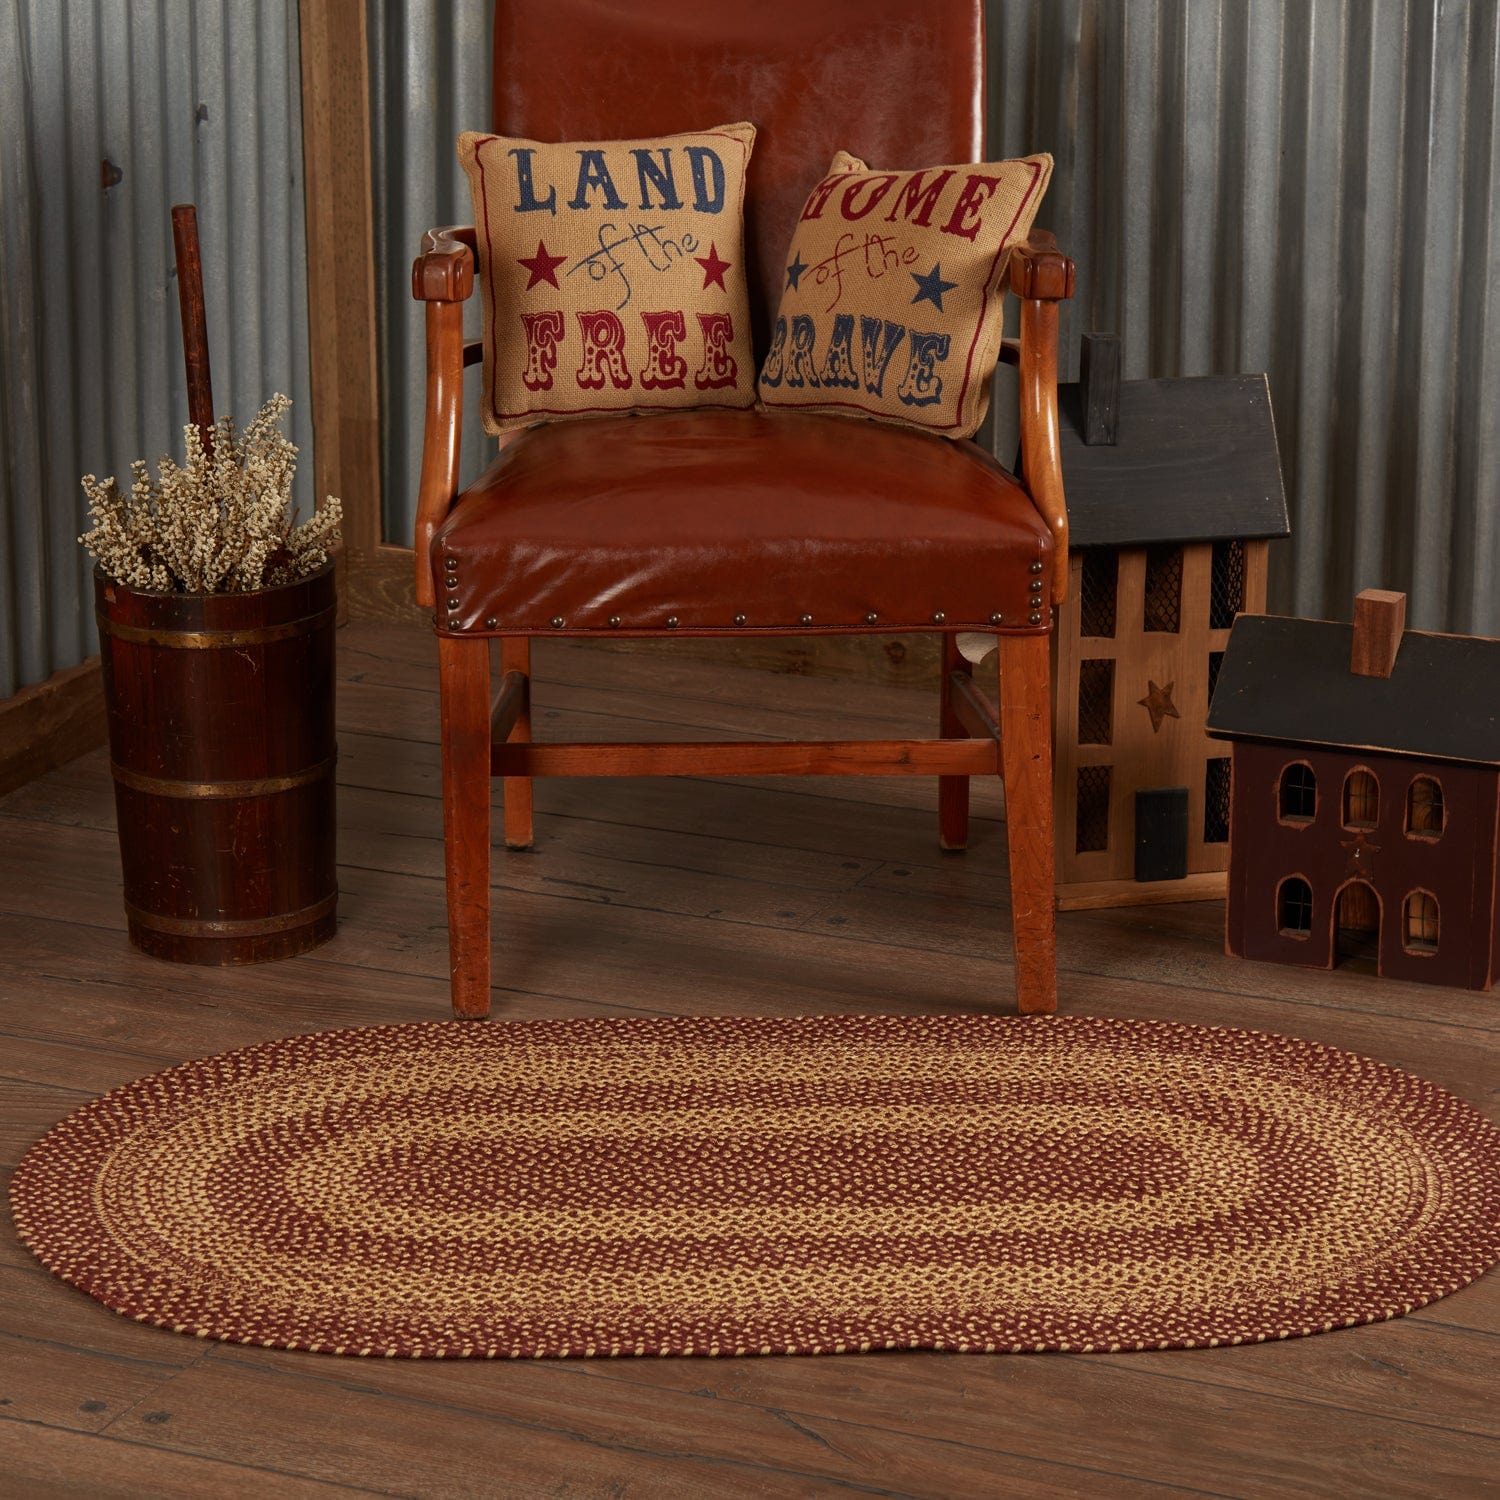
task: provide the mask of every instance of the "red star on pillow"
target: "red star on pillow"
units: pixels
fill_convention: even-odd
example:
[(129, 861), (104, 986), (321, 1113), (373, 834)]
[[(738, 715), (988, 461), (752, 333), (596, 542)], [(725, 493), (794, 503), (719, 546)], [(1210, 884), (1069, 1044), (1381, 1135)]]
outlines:
[(555, 288), (559, 287), (555, 270), (569, 257), (563, 256), (552, 256), (548, 252), (543, 241), (539, 240), (535, 257), (518, 258), (517, 263), (528, 269), (529, 276), (526, 291), (545, 281)]
[(703, 288), (707, 289), (711, 284), (716, 284), (722, 289), (726, 289), (724, 278), (725, 271), (730, 268), (732, 263), (720, 259), (717, 253), (716, 244), (711, 243), (709, 257), (693, 257), (704, 270)]

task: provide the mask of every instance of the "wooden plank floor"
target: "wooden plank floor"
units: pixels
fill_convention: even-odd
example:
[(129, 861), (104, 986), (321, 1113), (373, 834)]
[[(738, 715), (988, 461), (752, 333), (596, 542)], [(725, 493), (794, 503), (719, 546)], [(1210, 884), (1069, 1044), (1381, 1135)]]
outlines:
[[(121, 1320), (44, 1274), (6, 1226), (0, 1258), (0, 1489), (10, 1495), (312, 1495), (344, 1490), (415, 1496), (1332, 1496), (1460, 1497), (1499, 1493), (1500, 1275), (1390, 1324), (1245, 1349), (1111, 1356), (980, 1357), (940, 1355), (494, 1364), (362, 1361), (203, 1345)], [(933, 783), (886, 778), (855, 781), (565, 781), (539, 784), (537, 848), (495, 857), (497, 1015), (980, 1011), (1013, 1007), (999, 789), (976, 786), (973, 848), (963, 856), (938, 852)], [(434, 647), (420, 628), (353, 626), (340, 637), (341, 932), (312, 956), (225, 973), (156, 963), (125, 944), (106, 756), (94, 753), (0, 801), (0, 1134), (0, 1159), (12, 1167), (32, 1139), (92, 1094), (176, 1061), (293, 1032), (446, 1015)], [(1378, 981), (1366, 972), (1304, 973), (1226, 959), (1217, 903), (1060, 917), (1061, 1003), (1069, 1012), (1170, 1018), (1288, 1032), (1367, 1053), (1429, 1076), (1486, 1109), (1495, 1110), (1500, 998)], [(609, 653), (549, 641), (538, 648), (537, 730), (548, 737), (869, 736), (934, 732), (933, 696)]]

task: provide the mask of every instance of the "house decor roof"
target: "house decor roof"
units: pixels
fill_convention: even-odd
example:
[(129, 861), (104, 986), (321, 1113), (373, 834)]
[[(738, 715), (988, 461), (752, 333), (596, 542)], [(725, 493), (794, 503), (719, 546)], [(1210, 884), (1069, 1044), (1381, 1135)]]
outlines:
[(1242, 614), (1234, 624), (1209, 711), (1207, 727), (1211, 736), (1345, 747), (1471, 764), (1500, 765), (1500, 640), (1405, 630), (1389, 677), (1363, 676), (1350, 671), (1353, 626), (1345, 623)]
[(1118, 441), (1088, 446), (1083, 439), (1081, 385), (1059, 386), (1062, 468), (1067, 497), (1071, 546), (1086, 547), (1287, 536), (1289, 524), (1268, 385), (1262, 373), (1123, 382), (1118, 391)]

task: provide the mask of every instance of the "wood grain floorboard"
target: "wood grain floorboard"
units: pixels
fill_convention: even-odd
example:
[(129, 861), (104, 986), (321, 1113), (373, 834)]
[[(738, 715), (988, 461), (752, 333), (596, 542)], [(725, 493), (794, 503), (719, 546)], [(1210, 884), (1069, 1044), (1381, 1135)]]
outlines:
[[(840, 1358), (499, 1363), (360, 1361), (196, 1344), (122, 1320), (50, 1279), (8, 1231), (0, 1248), (0, 1469), (27, 1495), (311, 1495), (339, 1491), (425, 1496), (1361, 1496), (1460, 1497), (1500, 1494), (1500, 1440), (1493, 1397), (1500, 1344), (1500, 1279), (1492, 1276), (1403, 1320), (1269, 1346), (1156, 1355), (988, 1357), (912, 1353)], [(972, 849), (958, 856), (936, 849), (936, 784), (923, 778), (684, 780), (539, 782), (536, 850), (495, 857), (496, 1018), (613, 1014), (1010, 1011), (1013, 1005), (1001, 790), (991, 778), (976, 786)], [(340, 934), (316, 952), (275, 966), (219, 971), (156, 963), (125, 944), (107, 758), (97, 751), (0, 800), (0, 1160), (12, 1165), (32, 1139), (88, 1096), (181, 1059), (329, 1026), (445, 1018), (446, 973), (433, 641), (420, 628), (357, 624), (340, 636)], [(1374, 978), (1245, 964), (1224, 956), (1219, 903), (1065, 914), (1058, 926), (1063, 1009), (1285, 1031), (1366, 1053), (1430, 1077), (1496, 1115), (1500, 1000)], [(542, 642), (536, 651), (538, 733), (546, 738), (873, 737), (934, 733), (937, 695), (797, 678)]]
[(206, 1500), (210, 1497), (255, 1496), (259, 1500), (333, 1500), (337, 1497), (379, 1493), (345, 1484), (311, 1481), (253, 1465), (230, 1464), (157, 1447), (149, 1451), (149, 1479), (144, 1479), (139, 1446), (97, 1434), (87, 1435), (30, 1422), (4, 1419), (0, 1414), (0, 1470), (11, 1494), (30, 1500), (130, 1500), (147, 1493), (155, 1500)]

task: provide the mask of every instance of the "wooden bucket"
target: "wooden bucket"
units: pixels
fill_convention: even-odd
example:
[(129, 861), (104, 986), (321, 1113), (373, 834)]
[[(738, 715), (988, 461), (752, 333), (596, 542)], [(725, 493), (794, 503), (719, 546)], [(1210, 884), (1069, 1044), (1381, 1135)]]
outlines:
[(94, 575), (129, 937), (140, 950), (168, 960), (213, 965), (257, 963), (302, 953), (333, 935), (336, 917), (334, 663), (335, 585), (332, 565), (297, 583), (247, 594), (193, 595), (139, 592)]

